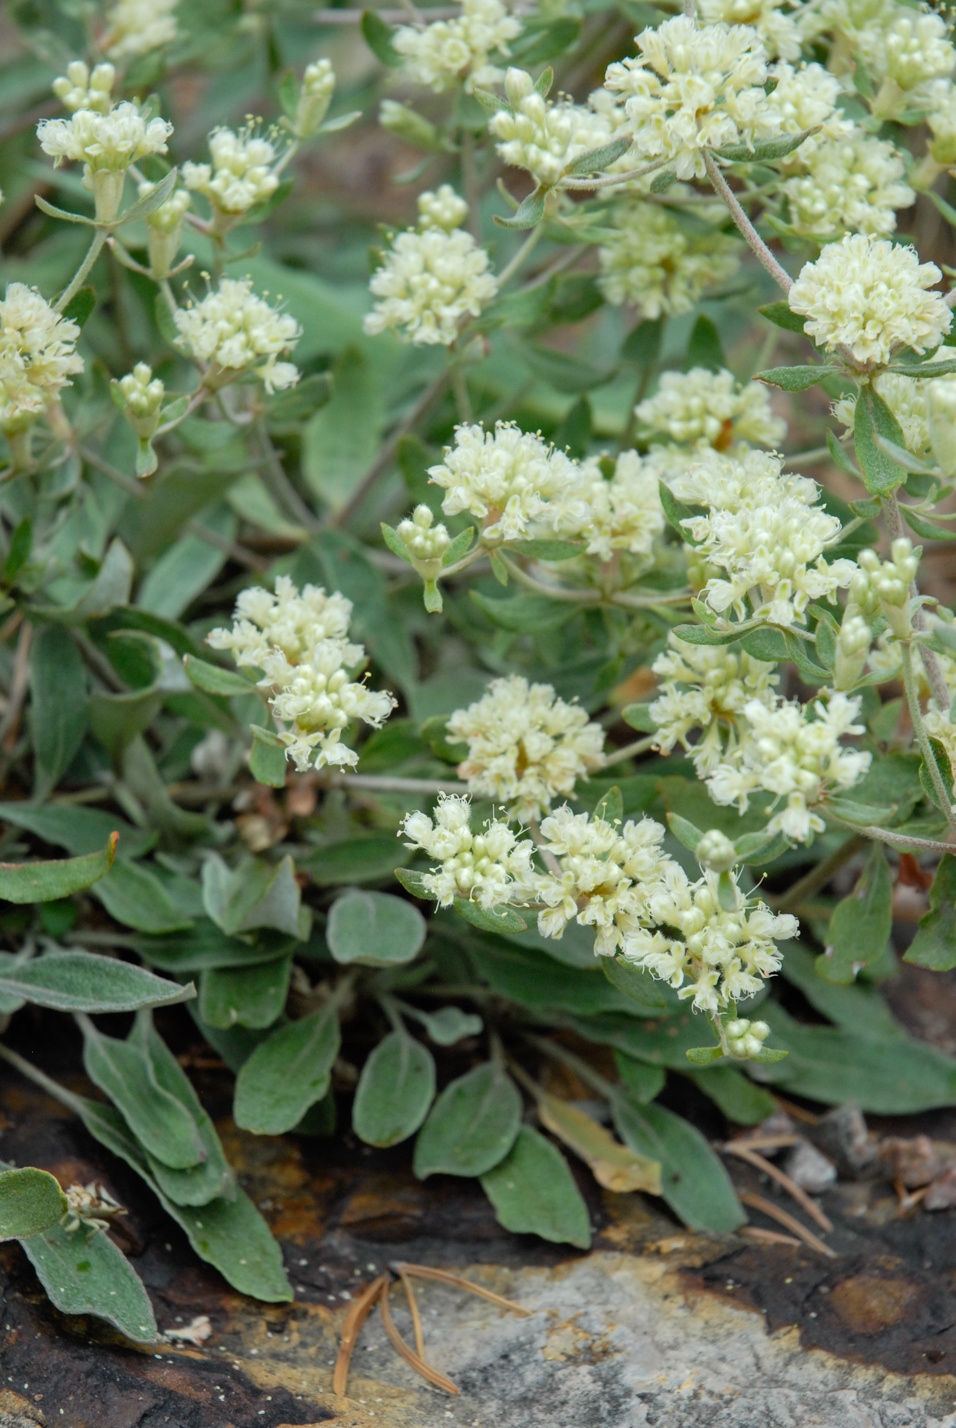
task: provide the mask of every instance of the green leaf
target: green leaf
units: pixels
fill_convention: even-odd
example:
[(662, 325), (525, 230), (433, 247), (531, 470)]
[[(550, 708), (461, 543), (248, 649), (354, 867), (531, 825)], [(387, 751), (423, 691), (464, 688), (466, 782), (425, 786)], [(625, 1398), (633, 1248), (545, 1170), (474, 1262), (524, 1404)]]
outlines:
[(595, 807), (592, 816), (594, 820), (601, 820), (615, 826), (620, 825), (623, 819), (623, 798), (619, 787), (613, 786), (600, 798)]
[(906, 471), (877, 444), (876, 437), (880, 435), (901, 446), (905, 445), (899, 424), (889, 408), (870, 383), (864, 383), (861, 387), (856, 404), (854, 422), (854, 439), (856, 455), (862, 470), (865, 486), (870, 493), (883, 496), (892, 493), (906, 478)]
[(65, 210), (55, 206), (44, 199), (41, 195), (37, 194), (34, 201), (39, 209), (49, 216), (76, 224), (93, 227), (96, 223), (92, 218)]
[(720, 338), (717, 328), (713, 321), (702, 313), (697, 319), (691, 332), (688, 347), (686, 363), (688, 368), (705, 368), (713, 372), (718, 372), (727, 367)]
[(651, 974), (624, 959), (604, 956), (598, 960), (606, 978), (615, 989), (641, 1008), (640, 1015), (651, 1015), (664, 1009), (666, 1004), (659, 985)]
[(912, 508), (902, 502), (900, 508), (907, 523), (916, 534), (925, 540), (956, 540), (956, 529), (944, 526), (926, 519), (914, 512)]
[(622, 137), (582, 154), (565, 168), (562, 176), (567, 177), (598, 174), (624, 155), (632, 147), (633, 139), (629, 137)]
[(58, 802), (41, 807), (26, 802), (0, 803), (0, 819), (35, 834), (46, 841), (62, 847), (71, 854), (82, 855), (97, 852), (116, 829), (121, 834), (115, 851), (118, 859), (139, 857), (156, 843), (156, 833), (136, 828), (117, 815)]
[(123, 1012), (151, 1006), (166, 1005), (187, 1000), (196, 994), (191, 983), (185, 987), (158, 977), (143, 969), (118, 960), (81, 951), (48, 953), (0, 977), (0, 992), (58, 1010), (77, 1012)]
[(571, 1243), (583, 1249), (590, 1248), (591, 1236), (588, 1210), (564, 1157), (552, 1143), (531, 1127), (522, 1126), (511, 1150), (499, 1164), (481, 1176), (482, 1187), (493, 1205), (500, 1225), (514, 1233), (533, 1233), (544, 1239), (558, 1243)]
[(417, 1138), (414, 1155), (414, 1171), (421, 1180), (437, 1172), (471, 1177), (483, 1175), (503, 1160), (513, 1146), (519, 1130), (521, 1117), (521, 1098), (514, 1084), (499, 1065), (486, 1062), (450, 1083), (439, 1096)]
[(536, 538), (528, 540), (517, 541), (509, 543), (508, 549), (538, 560), (553, 562), (559, 562), (579, 556), (584, 552), (584, 544), (580, 542), (565, 541), (547, 538)]
[(734, 1067), (726, 1066), (699, 1071), (688, 1071), (684, 1073), (703, 1092), (714, 1102), (729, 1121), (739, 1125), (755, 1125), (766, 1119), (776, 1111), (778, 1105), (770, 1093), (756, 1085)]
[(443, 761), (456, 765), (467, 757), (468, 747), (466, 742), (450, 743), (447, 737), (448, 715), (437, 715), (429, 718), (422, 724), (420, 733), (422, 741), (433, 754)]
[(626, 1095), (629, 1101), (644, 1105), (654, 1100), (666, 1083), (666, 1072), (659, 1067), (648, 1065), (624, 1054), (616, 1058), (618, 1072)]
[(512, 633), (536, 634), (548, 632), (572, 618), (577, 612), (573, 605), (537, 596), (518, 596), (506, 599), (490, 599), (476, 590), (470, 590), (469, 597), (495, 626)]
[(258, 858), (245, 858), (232, 871), (217, 854), (210, 854), (202, 868), (202, 893), (205, 910), (211, 919), (229, 936), (264, 928), (272, 928), (300, 940), (307, 939), (311, 924), (311, 915), (301, 902), (301, 890), (296, 880), (294, 862), (289, 854), (277, 866)]
[(839, 369), (829, 365), (821, 366), (804, 365), (798, 366), (772, 368), (756, 374), (753, 379), (792, 392), (803, 391), (839, 373)]
[(667, 812), (667, 822), (670, 830), (682, 845), (691, 851), (695, 851), (703, 836), (703, 831), (687, 820), (674, 812)]
[(394, 874), (398, 882), (409, 892), (414, 896), (421, 899), (429, 899), (434, 896), (425, 886), (425, 874), (403, 868), (394, 868)]
[(234, 1112), (236, 1124), (257, 1134), (281, 1134), (292, 1129), (312, 1105), (323, 1098), (329, 1089), (331, 1070), (339, 1051), (340, 1035), (337, 1008), (327, 1006), (315, 1013), (280, 1028), (259, 1044), (242, 1066), (236, 1081)]
[(151, 1173), (165, 1194), (176, 1203), (193, 1206), (206, 1204), (222, 1196), (232, 1198), (236, 1192), (235, 1180), (212, 1122), (199, 1100), (188, 1077), (153, 1026), (150, 1013), (139, 1013), (129, 1040), (135, 1040), (147, 1059), (156, 1084), (179, 1102), (196, 1126), (204, 1158), (197, 1166), (183, 1169), (171, 1168), (147, 1152), (147, 1160)]
[[(548, 943), (534, 947), (501, 938), (477, 937), (467, 945), (469, 954), (479, 975), (503, 996), (537, 1011), (568, 1011), (585, 1015), (604, 1012), (617, 1012), (632, 1016), (659, 1015), (662, 1008), (658, 990), (660, 984), (636, 969), (628, 984), (637, 992), (636, 979), (646, 977), (648, 1001), (644, 1000), (644, 988), (640, 987), (640, 998), (631, 996), (611, 983), (611, 978), (620, 972), (623, 980), (630, 969), (620, 968), (610, 959), (592, 957), (587, 968), (558, 963), (544, 949)], [(601, 975), (601, 967), (611, 967), (610, 975)]]
[(713, 151), (720, 157), (733, 163), (748, 162), (766, 162), (785, 157), (796, 149), (812, 134), (816, 132), (816, 127), (796, 134), (787, 134), (778, 138), (755, 143), (752, 148), (746, 145), (727, 146)]
[(176, 185), (178, 174), (177, 168), (173, 168), (145, 195), (120, 214), (117, 220), (117, 225), (142, 219), (158, 209), (169, 197)]
[(200, 1164), (205, 1154), (195, 1120), (182, 1103), (158, 1084), (151, 1061), (135, 1041), (121, 1041), (103, 1035), (88, 1021), (83, 1025), (84, 1043), (83, 1060), (85, 1069), (90, 1078), (114, 1103), (141, 1144), (156, 1160), (175, 1169), (186, 1169)]
[(251, 726), (253, 741), (250, 751), (249, 760), (250, 771), (257, 782), (276, 788), (284, 788), (286, 783), (286, 755), (284, 747), (263, 737), (268, 731), (261, 729), (257, 726)]
[(330, 400), (311, 417), (302, 434), (302, 470), (312, 492), (334, 512), (341, 511), (355, 492), (378, 452), (386, 416), (382, 393), (373, 364), (363, 349), (351, 344), (339, 355), (332, 370), (333, 386)]
[(873, 825), (882, 825), (893, 816), (894, 810), (893, 805), (882, 805), (864, 804), (840, 795), (835, 795), (826, 801), (825, 809), (847, 823), (862, 827)]
[(235, 938), (226, 936), (210, 919), (198, 918), (190, 929), (174, 935), (130, 937), (128, 945), (152, 966), (177, 974), (212, 969), (254, 965), (283, 957), (292, 950), (290, 938), (275, 933), (263, 932), (254, 937)]
[(133, 1342), (152, 1344), (157, 1340), (157, 1328), (148, 1296), (138, 1276), (123, 1254), (102, 1230), (87, 1231), (81, 1228), (69, 1234), (61, 1225), (20, 1241), (51, 1301), (62, 1313), (73, 1315), (92, 1315), (107, 1321)]
[(420, 1128), (435, 1096), (435, 1065), (430, 1052), (418, 1041), (403, 1031), (394, 1030), (382, 1040), (365, 1062), (355, 1095), (352, 1125), (357, 1135), (366, 1143), (380, 1147), (389, 1147), (406, 1139)]
[(841, 470), (857, 479), (861, 479), (859, 471), (845, 450), (832, 431), (828, 430), (826, 434), (827, 447), (834, 461)]
[(922, 917), (915, 937), (904, 955), (905, 962), (946, 972), (956, 966), (956, 856), (947, 854), (941, 858), (929, 896), (929, 909)]
[(22, 1239), (48, 1229), (57, 1224), (67, 1209), (66, 1197), (57, 1180), (48, 1172), (30, 1167), (0, 1171), (0, 1239)]
[(113, 864), (118, 837), (118, 833), (112, 833), (103, 851), (71, 859), (42, 861), (19, 864), (0, 863), (0, 900), (18, 904), (28, 904), (62, 899), (90, 886), (105, 876)]
[(297, 857), (298, 871), (308, 873), (311, 883), (318, 887), (337, 886), (380, 880), (391, 877), (397, 859), (405, 852), (398, 840), (385, 834), (372, 834), (324, 844), (318, 849)]
[(195, 687), (206, 693), (219, 696), (247, 695), (256, 691), (254, 683), (242, 675), (217, 665), (209, 663), (191, 655), (186, 655), (183, 659), (183, 667), (188, 678)]
[(537, 188), (522, 201), (511, 218), (504, 218), (493, 214), (494, 222), (499, 226), (519, 230), (531, 229), (537, 227), (544, 217), (547, 195), (547, 190)]
[(114, 864), (109, 874), (96, 888), (96, 897), (117, 921), (140, 932), (157, 935), (185, 929), (192, 925), (192, 919), (177, 903), (157, 876), (147, 866), (125, 862)]
[(455, 537), (445, 552), (442, 561), (443, 567), (453, 564), (464, 557), (471, 549), (475, 534), (474, 527), (469, 526), (460, 532)]
[(803, 334), (805, 329), (805, 320), (803, 316), (793, 312), (786, 301), (778, 301), (758, 307), (757, 311), (775, 325), (789, 331)]
[(119, 1114), (112, 1107), (75, 1097), (76, 1109), (89, 1133), (134, 1169), (156, 1194), (167, 1213), (184, 1230), (195, 1253), (216, 1268), (239, 1292), (267, 1302), (285, 1302), (294, 1298), (282, 1264), (281, 1250), (263, 1218), (244, 1192), (238, 1188), (233, 1199), (221, 1197), (201, 1207), (179, 1205), (167, 1195), (152, 1176), (143, 1154)]
[(882, 958), (891, 934), (893, 917), (892, 908), (893, 889), (891, 876), (882, 844), (874, 842), (852, 893), (837, 904), (828, 925), (826, 953), (816, 960), (816, 972), (825, 980), (845, 985), (851, 983), (861, 967)]
[[(531, 19), (526, 21), (521, 35), (509, 43), (512, 62), (528, 69), (566, 52), (573, 46), (581, 31), (582, 18), (569, 16), (549, 21)], [(546, 95), (550, 86), (542, 91)]]
[(275, 960), (246, 967), (203, 970), (200, 977), (198, 1014), (213, 1027), (224, 1029), (237, 1025), (253, 1028), (270, 1027), (281, 1014), (285, 1005), (291, 973), (292, 957), (288, 955)]
[(639, 702), (626, 705), (621, 711), (621, 717), (630, 727), (640, 732), (647, 733), (655, 733), (658, 727), (651, 714), (649, 702)]
[(747, 1220), (726, 1170), (701, 1133), (681, 1117), (657, 1104), (638, 1106), (624, 1096), (616, 1096), (612, 1103), (613, 1120), (621, 1139), (634, 1150), (659, 1161), (662, 1173), (662, 1196), (673, 1211), (690, 1229), (730, 1234)]
[(500, 933), (521, 932), (527, 930), (528, 924), (513, 908), (502, 905), (487, 909), (465, 898), (456, 897), (454, 901), (455, 910), (467, 922), (483, 931)]
[(431, 1013), (407, 1006), (403, 1006), (404, 1011), (415, 1018), (424, 1028), (427, 1035), (436, 1044), (442, 1046), (451, 1046), (466, 1038), (480, 1034), (483, 1029), (483, 1021), (479, 1015), (463, 1012), (459, 1007), (445, 1006)]
[(35, 797), (41, 802), (57, 783), (79, 749), (88, 727), (86, 672), (77, 645), (67, 629), (57, 625), (46, 625), (37, 632), (32, 645), (30, 664), (31, 721), (35, 759)]
[(423, 945), (426, 934), (426, 924), (420, 912), (406, 900), (392, 895), (375, 892), (351, 892), (335, 901), (330, 911), (326, 931), (326, 939), (333, 957), (341, 964), (357, 963), (366, 966), (385, 967), (407, 963), (415, 958)]
[(377, 59), (385, 66), (391, 68), (399, 67), (403, 60), (392, 44), (396, 28), (386, 22), (373, 10), (365, 10), (362, 15), (360, 26), (363, 37)]

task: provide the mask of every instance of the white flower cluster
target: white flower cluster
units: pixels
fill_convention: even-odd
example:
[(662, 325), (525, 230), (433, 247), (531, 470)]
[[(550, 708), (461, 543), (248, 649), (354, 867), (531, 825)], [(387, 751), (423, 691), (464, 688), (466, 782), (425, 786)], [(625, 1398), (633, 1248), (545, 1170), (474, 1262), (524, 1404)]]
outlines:
[(106, 17), (107, 30), (101, 45), (111, 60), (124, 60), (148, 53), (176, 39), (179, 33), (175, 13), (179, 0), (117, 0)]
[(465, 709), (455, 711), (447, 722), (447, 738), (468, 743), (468, 756), (458, 767), (458, 776), (468, 782), (469, 792), (506, 806), (511, 816), (520, 820), (539, 819), (558, 797), (571, 797), (576, 783), (601, 766), (603, 759), (604, 731), (599, 724), (589, 721), (586, 711), (557, 697), (551, 685), (530, 683), (518, 674), (492, 681), (485, 696)]
[(880, 117), (891, 117), (928, 98), (931, 84), (952, 74), (956, 60), (944, 18), (922, 6), (900, 3), (896, 0), (825, 0), (819, 10), (819, 26), (835, 33), (838, 38), (836, 56), (848, 69), (851, 58), (861, 64), (878, 89), (873, 104), (874, 113)]
[(106, 114), (112, 107), (111, 91), (116, 75), (114, 65), (100, 62), (91, 72), (88, 65), (82, 61), (74, 61), (67, 65), (66, 75), (55, 78), (51, 87), (54, 94), (71, 113), (83, 108)]
[(732, 277), (739, 265), (738, 244), (730, 236), (715, 229), (708, 231), (683, 227), (678, 216), (661, 206), (645, 201), (637, 200), (617, 206), (609, 216), (609, 223), (616, 231), (614, 238), (607, 237), (598, 251), (601, 273), (597, 283), (607, 301), (613, 305), (632, 305), (641, 319), (655, 319), (663, 315), (678, 315), (690, 311), (707, 289)]
[(780, 189), (788, 200), (790, 223), (797, 234), (820, 238), (854, 232), (883, 236), (896, 230), (896, 210), (911, 206), (916, 196), (904, 179), (905, 161), (893, 144), (869, 135), (857, 125), (846, 122), (833, 126), (833, 132), (804, 144), (798, 152), (800, 170), (787, 178)]
[(653, 436), (660, 434), (675, 442), (710, 446), (722, 452), (742, 441), (774, 447), (786, 436), (786, 422), (772, 413), (767, 387), (754, 381), (738, 386), (732, 373), (724, 368), (716, 372), (696, 366), (686, 373), (664, 372), (656, 394), (637, 405), (636, 414)]
[(547, 444), (539, 435), (525, 434), (513, 423), (497, 423), (492, 433), (477, 424), (456, 427), (454, 447), (445, 449), (443, 463), (428, 468), (429, 478), (447, 491), (442, 503), (445, 514), (452, 515), (467, 511), (483, 521), (482, 536), (487, 542), (526, 539), (534, 535), (537, 522), (554, 530), (577, 530), (586, 523), (588, 514), (579, 492), (580, 468), (568, 457)]
[(799, 59), (803, 37), (799, 26), (799, 10), (791, 10), (786, 0), (698, 0), (697, 9), (703, 24), (745, 25), (755, 29), (769, 57), (791, 61)]
[(826, 828), (823, 818), (814, 809), (828, 794), (846, 792), (867, 772), (872, 755), (840, 744), (841, 737), (865, 732), (857, 721), (861, 701), (836, 691), (823, 690), (819, 698), (806, 708), (794, 701), (779, 700), (771, 706), (760, 700), (749, 701), (742, 713), (747, 726), (730, 760), (720, 763), (706, 781), (710, 795), (717, 804), (735, 804), (741, 813), (748, 808), (750, 795), (761, 789), (786, 803), (768, 822), (768, 833), (782, 832), (790, 841), (805, 842)]
[(598, 458), (582, 462), (577, 495), (587, 514), (576, 524), (569, 519), (562, 524), (562, 533), (585, 542), (585, 554), (596, 556), (603, 562), (611, 561), (618, 551), (645, 558), (651, 554), (655, 538), (663, 531), (665, 523), (659, 490), (660, 471), (653, 457), (643, 459), (632, 449), (618, 455), (611, 477), (605, 477)]
[(388, 691), (373, 691), (350, 677), (366, 660), (364, 648), (347, 640), (352, 603), (339, 593), (327, 595), (323, 589), (307, 584), (301, 593), (288, 577), (278, 578), (275, 595), (261, 587), (246, 588), (237, 598), (232, 629), (214, 629), (207, 638), (213, 648), (231, 651), (237, 665), (264, 670), (258, 687), (272, 691), (269, 702), (276, 719), (292, 727), (279, 735), (299, 772), (324, 766), (353, 767), (358, 761), (357, 753), (341, 741), (343, 732), (355, 718), (378, 728), (397, 703)]
[(251, 125), (237, 132), (221, 126), (208, 135), (211, 164), (186, 162), (182, 166), (182, 176), (187, 189), (201, 192), (220, 213), (234, 216), (244, 214), (255, 205), (270, 197), (278, 187), (279, 179), (273, 168), (277, 157), (275, 147)]
[(530, 840), (521, 838), (503, 821), (489, 820), (477, 834), (470, 829), (470, 799), (454, 795), (444, 795), (439, 797), (433, 819), (420, 811), (406, 815), (400, 830), (410, 848), (420, 848), (440, 865), (423, 877), (424, 889), (442, 906), (449, 906), (456, 897), (462, 897), (486, 909), (511, 902), (525, 903), (531, 894), (534, 880), (533, 846)]
[(411, 82), (441, 92), (464, 80), (467, 88), (495, 83), (502, 73), (490, 61), (491, 55), (509, 55), (508, 43), (522, 33), (522, 25), (499, 0), (462, 0), (460, 15), (449, 20), (439, 20), (430, 24), (402, 25), (395, 32), (392, 39), (393, 48), (402, 60), (402, 75)]
[(457, 338), (461, 321), (467, 316), (477, 316), (497, 294), (497, 281), (489, 269), (488, 254), (467, 231), (457, 226), (467, 214), (467, 207), (446, 184), (436, 193), (426, 193), (419, 197), (420, 228), (398, 233), (370, 283), (370, 292), (379, 300), (364, 320), (364, 331), (374, 336), (387, 330), (400, 331), (404, 339), (418, 345), (451, 345)]
[(805, 264), (789, 293), (791, 311), (807, 318), (806, 332), (830, 351), (845, 347), (859, 364), (870, 365), (885, 363), (897, 347), (908, 346), (918, 353), (939, 345), (952, 323), (952, 313), (941, 296), (931, 288), (942, 276), (935, 263), (920, 264), (914, 248), (861, 234), (848, 234), (838, 243), (827, 244), (817, 261)]
[(158, 117), (146, 120), (136, 104), (123, 101), (107, 113), (91, 109), (79, 109), (68, 119), (41, 119), (36, 127), (42, 149), (59, 165), (66, 161), (83, 162), (91, 174), (99, 171), (121, 172), (147, 155), (166, 152), (173, 125)]
[[(647, 160), (664, 159), (681, 179), (705, 177), (704, 151), (742, 145), (751, 148), (760, 141), (820, 124), (832, 115), (837, 85), (818, 65), (795, 71), (783, 63), (772, 73), (768, 66), (767, 53), (757, 31), (747, 25), (716, 23), (700, 26), (688, 17), (678, 16), (636, 37), (641, 57), (610, 65), (605, 76), (607, 88), (624, 96), (624, 111), (631, 125), (637, 152)], [(776, 89), (769, 96), (765, 87), (769, 78), (777, 79)]]
[(510, 108), (498, 110), (491, 118), (489, 128), (497, 141), (496, 150), (504, 163), (527, 170), (541, 187), (550, 188), (557, 184), (568, 165), (586, 153), (607, 143), (613, 135), (605, 118), (586, 106), (579, 105), (563, 97), (552, 103), (535, 90), (531, 74), (512, 67), (506, 74), (505, 87)]
[(0, 429), (9, 432), (27, 427), (85, 365), (75, 351), (75, 344), (81, 332), (77, 324), (57, 313), (36, 290), (18, 282), (7, 285), (5, 297), (0, 303)]
[(123, 410), (133, 429), (141, 439), (150, 439), (159, 425), (161, 408), (165, 395), (165, 388), (162, 380), (153, 376), (151, 368), (145, 363), (137, 363), (131, 372), (122, 377), (116, 384), (116, 391)]
[[(928, 456), (930, 449), (928, 398), (930, 388), (936, 382), (956, 390), (956, 385), (952, 378), (925, 380), (907, 377), (901, 374), (885, 371), (876, 374), (872, 381), (872, 386), (887, 405), (900, 426), (906, 448), (914, 454), (923, 457)], [(849, 430), (853, 430), (857, 397), (853, 394), (836, 400), (831, 409), (833, 416)]]
[(698, 463), (671, 484), (679, 498), (710, 508), (707, 514), (687, 518), (683, 522), (696, 546), (695, 555), (726, 573), (709, 579), (700, 596), (713, 611), (720, 614), (732, 607), (741, 620), (752, 614), (784, 627), (804, 620), (809, 601), (832, 597), (836, 590), (848, 586), (858, 567), (849, 559), (826, 560), (824, 552), (841, 538), (841, 521), (815, 504), (820, 492), (815, 483), (799, 476), (784, 476), (780, 457), (749, 450), (738, 456), (727, 456), (701, 448)]
[[(678, 743), (690, 754), (699, 775), (707, 775), (736, 750), (745, 724), (744, 709), (755, 699), (772, 708), (776, 699), (774, 688), (779, 679), (774, 665), (754, 658), (738, 647), (691, 645), (670, 632), (667, 649), (655, 660), (652, 668), (662, 681), (658, 695), (648, 709), (657, 727), (656, 748), (669, 754)], [(697, 736), (695, 742), (690, 742), (691, 733)]]
[(298, 323), (288, 314), (280, 312), (252, 291), (251, 279), (224, 279), (204, 299), (175, 313), (175, 322), (186, 350), (196, 362), (209, 366), (203, 381), (210, 387), (219, 387), (235, 379), (241, 372), (251, 372), (263, 382), (268, 392), (288, 388), (298, 382), (299, 372), (293, 363), (276, 360), (294, 345), (301, 333)]

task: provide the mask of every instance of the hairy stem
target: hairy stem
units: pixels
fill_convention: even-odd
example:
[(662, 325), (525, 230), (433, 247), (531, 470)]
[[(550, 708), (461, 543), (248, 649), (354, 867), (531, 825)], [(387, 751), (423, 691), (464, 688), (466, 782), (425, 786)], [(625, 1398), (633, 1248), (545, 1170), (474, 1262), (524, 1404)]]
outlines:
[(788, 295), (793, 281), (774, 256), (744, 211), (737, 198), (729, 186), (712, 155), (706, 149), (703, 155), (708, 176), (715, 190), (722, 199), (730, 212), (738, 229), (762, 266)]
[(61, 295), (54, 306), (54, 310), (59, 313), (63, 313), (70, 302), (80, 288), (91, 269), (104, 245), (108, 234), (108, 228), (97, 228), (92, 239), (90, 246), (82, 262), (67, 287)]
[(658, 738), (658, 734), (651, 734), (617, 749), (603, 758), (602, 768), (607, 768), (653, 748)]

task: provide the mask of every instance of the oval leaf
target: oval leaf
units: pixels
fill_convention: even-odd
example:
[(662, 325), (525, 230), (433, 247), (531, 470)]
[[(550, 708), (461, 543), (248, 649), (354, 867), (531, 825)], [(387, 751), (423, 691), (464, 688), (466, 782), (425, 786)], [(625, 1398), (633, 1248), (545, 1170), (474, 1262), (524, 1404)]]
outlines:
[(490, 1062), (475, 1068), (448, 1085), (438, 1098), (418, 1137), (414, 1158), (415, 1174), (423, 1179), (436, 1172), (475, 1177), (484, 1174), (501, 1161), (514, 1144), (520, 1126), (521, 1098), (514, 1084), (501, 1068)]
[(200, 1164), (205, 1154), (194, 1119), (180, 1101), (158, 1084), (150, 1061), (139, 1046), (102, 1035), (89, 1021), (84, 1021), (84, 1067), (91, 1079), (115, 1104), (143, 1147), (159, 1161), (175, 1169), (185, 1169)]
[(112, 832), (103, 850), (82, 857), (17, 864), (0, 863), (0, 899), (17, 904), (27, 904), (62, 899), (90, 886), (105, 876), (113, 864), (119, 834)]
[(57, 1225), (51, 1229), (25, 1239), (21, 1243), (51, 1301), (61, 1312), (74, 1315), (90, 1314), (105, 1320), (134, 1342), (153, 1343), (157, 1337), (157, 1328), (148, 1296), (139, 1278), (123, 1254), (101, 1229), (89, 1233), (82, 1228), (72, 1233)]
[(2, 1171), (0, 1175), (0, 1238), (7, 1239), (28, 1237), (50, 1228), (58, 1223), (67, 1209), (66, 1198), (57, 1180), (48, 1172), (30, 1167)]
[(661, 1194), (661, 1167), (658, 1161), (619, 1143), (605, 1128), (579, 1108), (545, 1092), (538, 1095), (538, 1111), (542, 1124), (586, 1162), (598, 1183), (612, 1192), (623, 1193), (638, 1190), (657, 1195)]
[(326, 935), (329, 948), (336, 961), (343, 964), (357, 963), (369, 966), (390, 966), (410, 962), (422, 948), (426, 934), (426, 924), (420, 912), (406, 900), (387, 894), (372, 892), (352, 892), (337, 900), (329, 913)]
[(583, 1249), (590, 1248), (591, 1234), (587, 1207), (563, 1156), (555, 1146), (531, 1127), (522, 1126), (510, 1152), (498, 1165), (481, 1177), (482, 1186), (495, 1209), (497, 1219), (504, 1228), (515, 1233), (533, 1233), (552, 1242), (573, 1244)]
[(77, 1012), (121, 1012), (184, 1001), (196, 996), (193, 983), (182, 986), (122, 961), (81, 951), (48, 954), (0, 977), (0, 992), (57, 1010)]
[(325, 1008), (315, 1014), (280, 1028), (257, 1047), (239, 1071), (235, 1092), (234, 1115), (237, 1125), (258, 1134), (280, 1134), (293, 1128), (312, 1104), (321, 1099), (328, 1089), (331, 1069), (339, 1050), (340, 1038), (338, 1018), (334, 1008)]
[(353, 1109), (353, 1128), (362, 1140), (371, 1145), (386, 1147), (396, 1144), (414, 1133), (424, 1120), (435, 1094), (435, 1068), (433, 1059), (427, 1048), (406, 1033), (393, 1031), (378, 1045), (365, 1062), (356, 1093)]

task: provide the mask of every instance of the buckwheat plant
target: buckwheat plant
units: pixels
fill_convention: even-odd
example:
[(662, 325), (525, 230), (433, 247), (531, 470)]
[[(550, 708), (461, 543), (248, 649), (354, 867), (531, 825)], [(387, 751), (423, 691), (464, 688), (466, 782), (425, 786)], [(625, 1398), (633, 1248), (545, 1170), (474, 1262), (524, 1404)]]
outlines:
[[(77, 1019), (86, 1073), (113, 1108), (107, 1116), (0, 1039), (0, 1057), (62, 1099), (110, 1154), (119, 1152), (193, 1236), (197, 1214), (217, 1231), (192, 1240), (240, 1292), (278, 1301), (293, 1294), (266, 1222), (243, 1194), (190, 1079), (152, 1021), (158, 1005), (177, 1047), (207, 1041), (234, 1078), (234, 1121), (253, 1135), (333, 1134), (337, 1113), (369, 1147), (415, 1140), (414, 1170), (479, 1178), (503, 1225), (586, 1247), (590, 1216), (560, 1149), (522, 1119), (522, 1093), (541, 1108), (545, 1062), (565, 1062), (608, 1107), (622, 1160), (689, 1225), (730, 1233), (746, 1216), (724, 1168), (677, 1114), (686, 1076), (735, 1124), (756, 1124), (775, 1110), (772, 1092), (900, 1115), (950, 1100), (956, 1062), (913, 1044), (878, 998), (897, 963), (893, 913), (921, 901), (907, 962), (956, 968), (956, 628), (948, 563), (956, 464), (956, 51), (946, 11), (911, 0), (708, 0), (658, 7), (625, 39), (619, 9), (481, 0), (407, 13), (245, 6), (41, 2), (14, 12), (24, 22), (3, 124), (0, 331), (0, 871), (4, 1030), (26, 1002)], [(91, 1255), (111, 1256), (109, 1192), (61, 1191), (30, 1170), (43, 1234), (88, 1237)], [(152, 1316), (104, 1297), (96, 1309), (129, 1336), (149, 1343)], [(591, 1165), (601, 1125), (574, 1134), (542, 1125)], [(136, 1012), (123, 1040), (88, 1013)], [(491, 1114), (501, 1133), (478, 1155), (474, 1127)], [(660, 1177), (660, 1158), (694, 1172)]]

